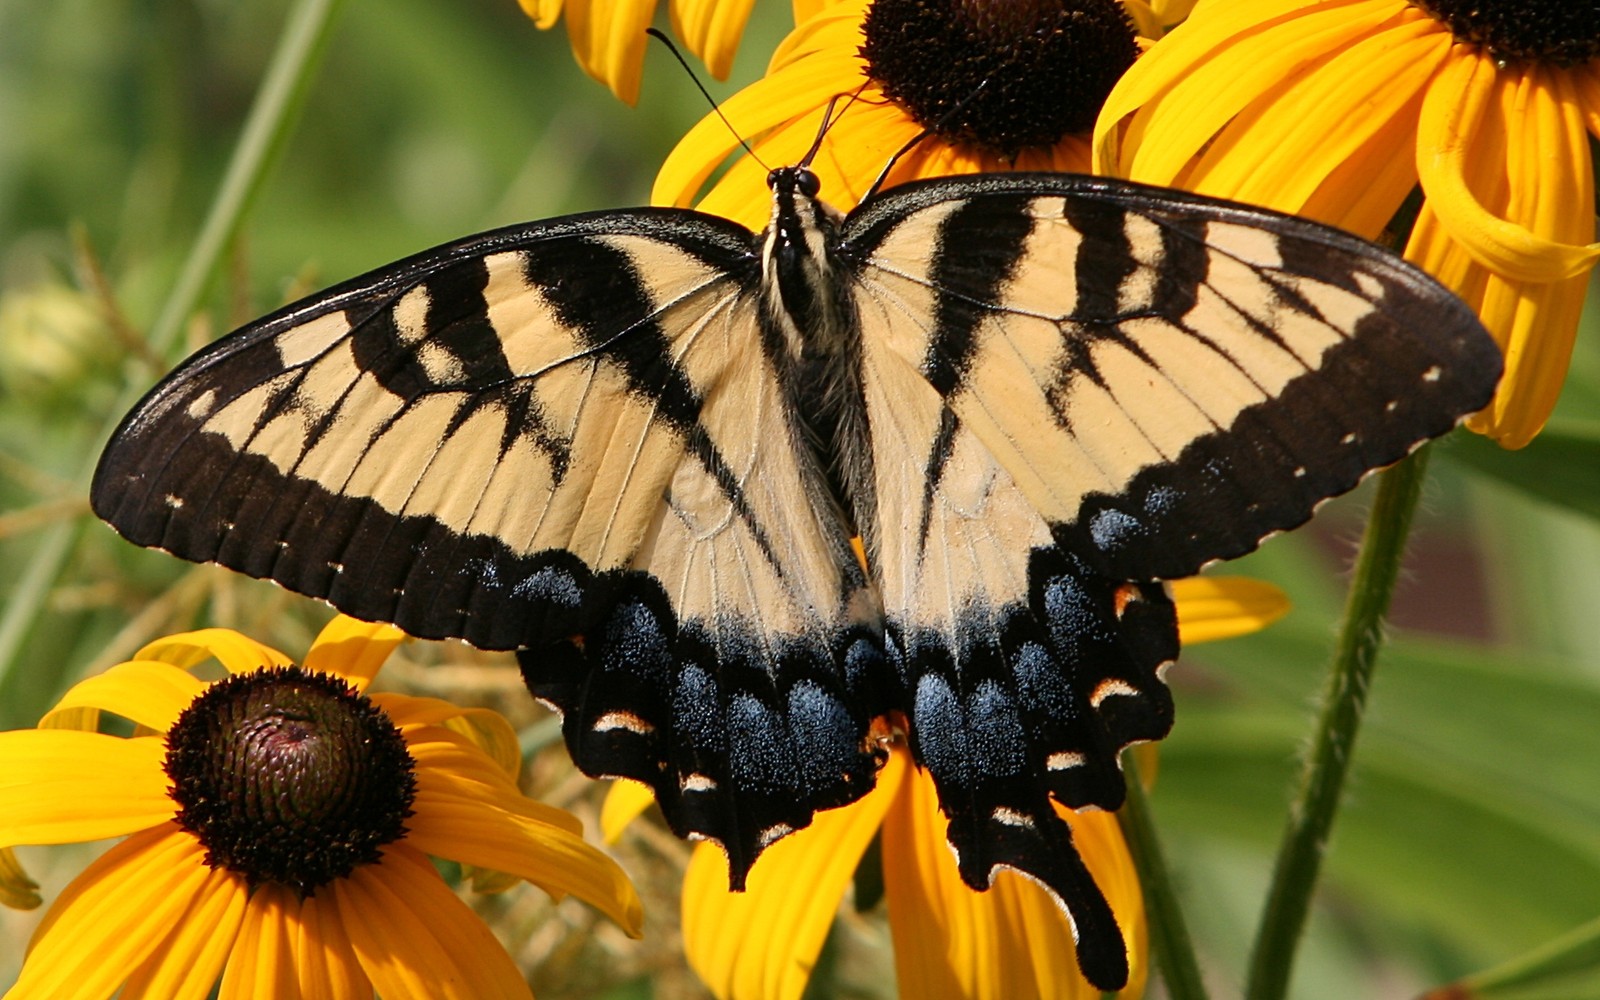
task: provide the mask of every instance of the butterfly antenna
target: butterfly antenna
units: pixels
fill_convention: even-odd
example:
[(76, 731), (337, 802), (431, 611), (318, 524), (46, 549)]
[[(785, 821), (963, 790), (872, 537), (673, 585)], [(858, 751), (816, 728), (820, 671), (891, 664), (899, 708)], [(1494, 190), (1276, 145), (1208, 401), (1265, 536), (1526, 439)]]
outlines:
[(863, 201), (877, 193), (899, 160), (932, 134), (940, 131), (965, 110), (989, 82), (986, 77), (977, 87), (941, 117), (934, 126), (924, 129), (914, 136), (890, 157), (878, 176), (863, 196)]
[(770, 169), (727, 118), (722, 111), (717, 101), (708, 90), (668, 36), (658, 29), (653, 27), (645, 29), (647, 34), (664, 44), (683, 68), (696, 87), (701, 92), (714, 112), (724, 124), (737, 141), (752, 158), (765, 169)]
[(808, 168), (819, 151), (827, 133), (855, 101), (859, 99), (866, 86), (864, 82), (854, 93), (848, 95), (848, 100), (844, 107), (840, 109), (837, 117), (833, 114), (836, 104), (844, 95), (835, 95), (829, 102), (821, 119), (816, 137), (806, 153), (797, 165)]

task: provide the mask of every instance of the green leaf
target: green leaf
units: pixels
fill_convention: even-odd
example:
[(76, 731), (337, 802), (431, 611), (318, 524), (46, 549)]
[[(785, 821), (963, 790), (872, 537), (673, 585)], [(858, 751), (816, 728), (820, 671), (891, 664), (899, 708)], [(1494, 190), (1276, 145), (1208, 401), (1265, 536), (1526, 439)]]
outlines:
[(1518, 451), (1508, 451), (1480, 436), (1461, 433), (1455, 435), (1441, 453), (1481, 474), (1545, 502), (1600, 520), (1600, 422), (1567, 420), (1552, 421), (1530, 445)]
[[(1440, 978), (1488, 964), (1534, 946), (1594, 916), (1600, 891), (1600, 731), (1600, 686), (1566, 664), (1474, 650), (1454, 644), (1400, 638), (1390, 645), (1374, 686), (1367, 723), (1357, 744), (1352, 789), (1334, 832), (1321, 899), (1337, 913), (1367, 912), (1391, 927), (1425, 929), (1445, 962)], [(1323, 625), (1304, 622), (1276, 627), (1255, 638), (1196, 650), (1205, 665), (1184, 660), (1169, 676), (1178, 688), (1178, 725), (1164, 746), (1155, 799), (1181, 880), (1186, 844), (1232, 845), (1263, 857), (1281, 828), (1284, 800), (1308, 722), (1306, 700), (1329, 653)], [(1213, 908), (1214, 900), (1189, 900), (1191, 913)]]
[(1587, 1000), (1600, 1000), (1600, 919), (1596, 919), (1514, 960), (1470, 976), (1426, 995), (1424, 1000)]

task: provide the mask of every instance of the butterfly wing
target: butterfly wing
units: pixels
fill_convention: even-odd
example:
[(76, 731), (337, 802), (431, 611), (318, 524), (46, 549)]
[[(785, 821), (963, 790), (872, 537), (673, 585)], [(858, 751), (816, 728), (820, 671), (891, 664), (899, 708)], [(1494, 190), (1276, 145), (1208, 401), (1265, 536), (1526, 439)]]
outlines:
[(1501, 356), (1469, 308), (1427, 275), (1363, 241), (1304, 220), (1169, 190), (1069, 175), (993, 175), (969, 181), (943, 181), (895, 190), (852, 218), (847, 238), (874, 280), (911, 299), (932, 298), (946, 313), (926, 329), (891, 338), (894, 350), (926, 377), (963, 423), (1013, 476), (1058, 540), (1098, 571), (1118, 579), (1178, 578), (1252, 550), (1265, 535), (1302, 524), (1320, 501), (1351, 489), (1367, 472), (1397, 460), (1486, 402), (1500, 373)]
[(483, 648), (515, 649), (531, 689), (563, 712), (567, 742), (585, 772), (648, 781), (675, 829), (723, 841), (737, 882), (765, 844), (869, 789), (876, 764), (864, 745), (871, 699), (862, 689), (879, 647), (878, 609), (848, 542), (850, 535), (804, 447), (758, 331), (750, 232), (730, 223), (689, 213), (644, 210), (554, 221), (478, 236), (372, 273), (244, 328), (179, 367), (131, 413), (104, 453), (91, 494), (95, 511), (131, 540), (269, 579), (364, 619), (391, 621), (418, 637), (459, 637)]
[[(868, 561), (880, 588), (887, 615), (886, 651), (904, 687), (902, 700), (916, 757), (935, 779), (962, 878), (973, 887), (986, 888), (999, 866), (1021, 870), (1050, 887), (1065, 904), (1079, 942), (1079, 965), (1092, 983), (1114, 989), (1127, 980), (1126, 958), (1115, 918), (1072, 844), (1070, 829), (1050, 804), (1051, 793), (1070, 805), (1116, 807), (1124, 794), (1117, 753), (1130, 742), (1163, 737), (1172, 722), (1172, 700), (1156, 673), (1178, 654), (1174, 608), (1161, 586), (1110, 580), (1090, 571), (1076, 555), (1059, 547), (1012, 477), (918, 372), (893, 355), (887, 338), (864, 337), (864, 386), (871, 436), (877, 517), (867, 522)], [(904, 306), (871, 286), (858, 300), (865, 330), (922, 326)]]
[(1080, 964), (1093, 983), (1119, 984), (1127, 974), (1121, 934), (1048, 801), (1116, 808), (1124, 794), (1117, 753), (1129, 743), (1165, 735), (1173, 706), (1158, 672), (1178, 654), (1174, 609), (1158, 582), (1252, 550), (1265, 535), (1303, 523), (1321, 500), (1343, 491), (1487, 402), (1499, 372), (1499, 354), (1468, 309), (1431, 279), (1356, 239), (1298, 220), (1173, 192), (1067, 175), (994, 175), (926, 182), (885, 192), (845, 220), (844, 251), (853, 264), (874, 489), (858, 514), (887, 617), (887, 653), (899, 671), (916, 754), (935, 779), (965, 881), (982, 888), (999, 866), (1021, 869), (1055, 890), (1077, 927)]

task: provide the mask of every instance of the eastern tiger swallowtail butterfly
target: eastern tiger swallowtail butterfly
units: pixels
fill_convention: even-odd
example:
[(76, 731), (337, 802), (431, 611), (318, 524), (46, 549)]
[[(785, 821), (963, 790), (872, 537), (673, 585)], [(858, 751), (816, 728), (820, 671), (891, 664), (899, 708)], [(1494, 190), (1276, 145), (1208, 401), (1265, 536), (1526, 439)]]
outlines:
[(983, 889), (1001, 866), (1019, 870), (1054, 891), (1073, 923), (1086, 978), (1106, 990), (1122, 985), (1128, 965), (1114, 918), (1050, 802), (1115, 809), (1124, 798), (1118, 751), (1168, 732), (1174, 707), (1159, 674), (1178, 654), (1174, 607), (1160, 582), (1243, 553), (1488, 402), (1502, 362), (1471, 310), (1425, 274), (1365, 242), (1302, 220), (1177, 192), (1076, 175), (1010, 174), (927, 180), (878, 193), (842, 218), (819, 201), (816, 175), (794, 166), (772, 172), (772, 222), (759, 236), (726, 219), (674, 208), (607, 211), (505, 228), (427, 251), (291, 305), (208, 346), (169, 375), (127, 417), (105, 451), (93, 485), (93, 509), (131, 541), (273, 580), (363, 619), (391, 621), (414, 635), (515, 651), (531, 692), (563, 713), (566, 744), (584, 772), (648, 782), (674, 831), (722, 843), (736, 889), (763, 848), (870, 789), (883, 750), (868, 728), (881, 715), (896, 719), (936, 784), (963, 880)]

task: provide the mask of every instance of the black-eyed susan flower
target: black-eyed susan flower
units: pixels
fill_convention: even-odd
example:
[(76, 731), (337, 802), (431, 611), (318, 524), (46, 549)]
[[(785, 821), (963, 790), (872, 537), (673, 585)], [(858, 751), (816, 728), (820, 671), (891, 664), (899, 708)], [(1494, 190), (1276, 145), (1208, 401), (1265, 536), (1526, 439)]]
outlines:
[[(569, 893), (590, 902), (636, 936), (642, 915), (634, 888), (614, 862), (582, 840), (577, 819), (518, 793), (516, 734), (495, 712), (458, 708), (440, 700), (365, 691), (402, 632), (338, 617), (318, 637), (302, 664), (230, 630), (212, 629), (167, 637), (143, 648), (133, 659), (72, 687), (36, 730), (0, 733), (0, 847), (123, 838), (71, 883), (42, 919), (9, 998), (206, 998), (220, 980), (220, 997), (510, 997), (530, 995), (524, 978), (493, 935), (441, 878), (430, 855), (483, 869), (490, 884), (525, 878), (557, 897)], [(118, 715), (137, 726), (127, 738), (97, 732), (101, 713)], [(230, 676), (208, 684), (188, 669), (214, 658)]]
[[(745, 156), (697, 203), (701, 210), (731, 217), (759, 230), (768, 214), (767, 167), (798, 162), (815, 140), (823, 114), (833, 100), (836, 118), (812, 164), (828, 203), (846, 210), (863, 197), (890, 157), (923, 131), (931, 133), (895, 163), (887, 184), (923, 177), (1002, 170), (1087, 170), (1089, 133), (1105, 95), (1141, 49), (1132, 10), (1143, 30), (1157, 32), (1158, 19), (1143, 2), (1126, 5), (1115, 0), (1018, 0), (1006, 3), (979, 3), (962, 0), (822, 0), (797, 7), (797, 26), (776, 51), (764, 78), (730, 98), (721, 108), (736, 132), (750, 140), (760, 162)], [(651, 200), (657, 204), (688, 205), (696, 201), (705, 182), (739, 144), (726, 123), (713, 114), (700, 122), (679, 144), (660, 170)]]
[(1507, 355), (1500, 393), (1468, 425), (1512, 448), (1525, 444), (1540, 430), (1560, 392), (1590, 271), (1600, 255), (1596, 237), (1591, 136), (1600, 135), (1600, 9), (1593, 2), (1421, 0), (1201, 0), (1186, 23), (1149, 51), (1119, 82), (1096, 129), (1097, 165), (1105, 172), (1261, 204), (1328, 222), (1376, 238), (1419, 183), (1424, 200), (1405, 250), (1407, 256), (1442, 279), (1475, 307)]
[[(606, 84), (618, 98), (632, 105), (637, 101), (647, 37), (645, 33), (654, 20), (658, 0), (518, 0), (524, 10), (540, 29), (551, 29), (564, 13), (572, 49), (581, 67), (593, 78)], [(669, 8), (673, 32), (691, 52), (701, 59), (715, 78), (726, 79), (755, 0), (672, 0)]]
[[(1046, 890), (1014, 873), (1000, 872), (989, 890), (978, 893), (961, 882), (946, 840), (946, 825), (931, 778), (913, 764), (901, 741), (896, 740), (873, 790), (854, 804), (816, 814), (811, 825), (770, 846), (750, 873), (745, 893), (728, 892), (725, 859), (716, 845), (700, 844), (691, 859), (682, 894), (683, 930), (688, 961), (720, 1000), (799, 1000), (842, 900), (868, 845), (880, 834), (884, 886), (900, 996), (913, 997), (1085, 1000), (1102, 996), (1078, 972), (1071, 926)], [(1075, 845), (1111, 906), (1129, 949), (1130, 977), (1119, 998), (1139, 997), (1148, 974), (1146, 923), (1139, 881), (1114, 815), (1096, 811), (1077, 813), (1057, 807), (1070, 826)], [(1279, 617), (1288, 606), (1278, 589), (1255, 580), (1221, 577), (1179, 581), (1173, 585), (1184, 643), (1216, 640), (1255, 631)], [(611, 839), (651, 801), (647, 787), (631, 782), (616, 782), (607, 799), (601, 821)]]

